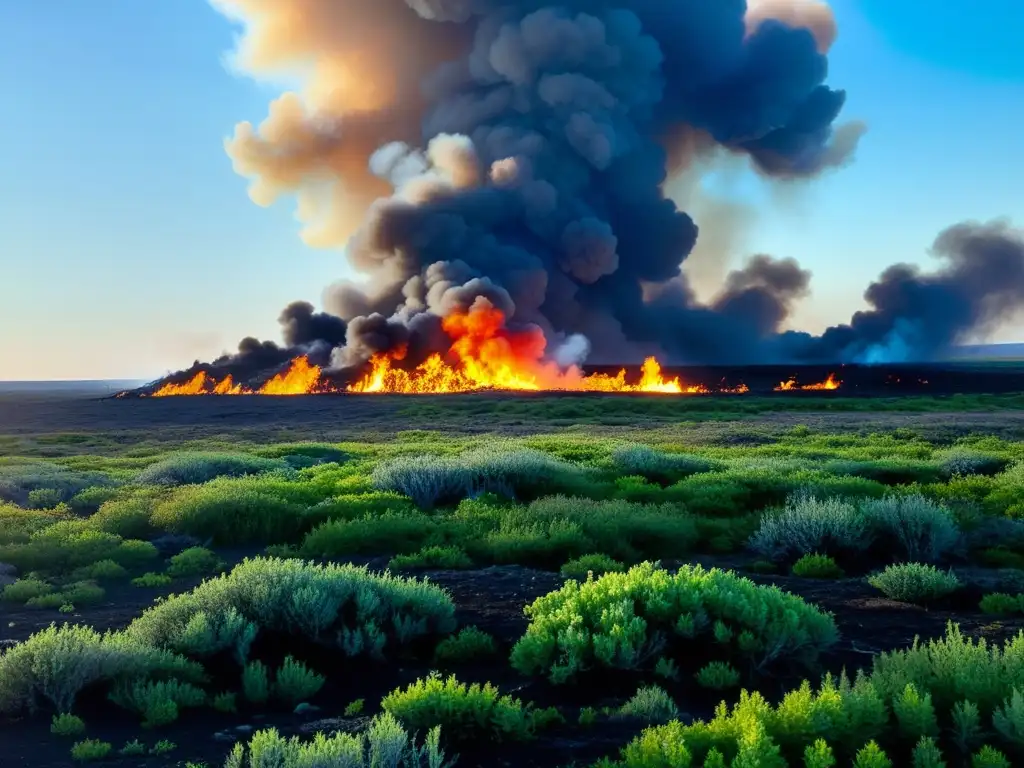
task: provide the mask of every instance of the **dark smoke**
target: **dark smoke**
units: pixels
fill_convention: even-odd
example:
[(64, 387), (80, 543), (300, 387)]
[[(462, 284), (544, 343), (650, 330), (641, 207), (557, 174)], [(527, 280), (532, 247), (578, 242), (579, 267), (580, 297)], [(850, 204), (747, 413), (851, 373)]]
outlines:
[(926, 274), (914, 265), (900, 264), (890, 266), (866, 291), (864, 297), (872, 309), (856, 313), (849, 324), (831, 327), (817, 340), (793, 336), (794, 347), (810, 359), (847, 360), (866, 363), (934, 359), (949, 351), (951, 346), (967, 339), (968, 334), (991, 331), (1024, 308), (1024, 233), (1013, 229), (1004, 220), (987, 223), (966, 222), (949, 227), (937, 237), (932, 254), (943, 262), (937, 271)]
[(680, 269), (698, 239), (698, 226), (661, 191), (671, 171), (687, 167), (701, 148), (717, 147), (747, 158), (759, 174), (782, 179), (811, 177), (849, 162), (865, 129), (858, 123), (837, 124), (846, 95), (826, 85), (829, 49), (837, 34), (832, 13), (817, 0), (743, 0), (389, 0), (212, 0), (215, 6), (245, 25), (238, 63), (256, 74), (305, 73), (306, 89), (280, 97), (259, 129), (242, 122), (226, 146), (238, 172), (252, 178), (251, 197), (266, 206), (282, 195), (297, 195), (307, 243), (347, 247), (348, 258), (371, 282), (330, 286), (325, 295), (326, 314), (315, 314), (309, 304), (283, 318), (286, 348), (247, 339), (221, 366), (285, 356), (296, 346), (334, 347), (334, 367), (357, 366), (376, 351), (404, 348), (410, 363), (446, 346), (438, 318), (481, 297), (506, 311), (511, 325), (537, 324), (554, 347), (579, 348), (588, 339), (592, 362), (629, 362), (655, 350), (668, 362), (699, 363), (861, 358), (899, 336), (916, 355), (933, 355), (968, 331), (994, 324), (1017, 305), (1023, 288), (1011, 289), (1014, 236), (1005, 229), (956, 227), (939, 239), (949, 267), (932, 277), (894, 266), (867, 292), (874, 309), (819, 337), (780, 332), (795, 302), (807, 294), (810, 275), (792, 261), (760, 256), (728, 276), (720, 294), (707, 305), (697, 302)]

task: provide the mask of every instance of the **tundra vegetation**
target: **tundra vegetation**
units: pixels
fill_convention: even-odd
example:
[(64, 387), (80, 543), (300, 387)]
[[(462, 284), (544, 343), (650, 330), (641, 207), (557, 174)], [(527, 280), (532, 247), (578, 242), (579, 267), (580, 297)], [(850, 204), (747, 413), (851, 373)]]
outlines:
[[(309, 443), (272, 434), (207, 435), (175, 444), (158, 436), (121, 433), (0, 437), (1, 734), (34, 765), (97, 764), (279, 767), (493, 765), (497, 753), (509, 765), (614, 768), (710, 768), (1011, 766), (1024, 762), (1024, 444), (1016, 435), (952, 428), (906, 416), (899, 426), (866, 428), (821, 418), (759, 421), (754, 400), (743, 420), (695, 399), (693, 422), (631, 421), (645, 401), (652, 413), (679, 405), (623, 398), (620, 412), (586, 428), (551, 423), (580, 405), (574, 400), (512, 402), (525, 426), (480, 435), (458, 427), (472, 401), (424, 404), (439, 429), (351, 434), (348, 439)], [(907, 400), (908, 412), (934, 406)]]

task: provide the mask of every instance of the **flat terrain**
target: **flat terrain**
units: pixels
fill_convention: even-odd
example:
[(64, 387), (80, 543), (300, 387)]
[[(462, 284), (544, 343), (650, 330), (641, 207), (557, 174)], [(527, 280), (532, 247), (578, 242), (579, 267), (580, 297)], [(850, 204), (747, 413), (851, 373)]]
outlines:
[[(531, 395), (104, 398), (84, 392), (0, 393), (0, 562), (12, 565), (0, 586), (29, 584), (41, 600), (6, 592), (0, 604), (0, 648), (31, 644), (53, 622), (131, 633), (140, 614), (253, 557), (282, 556), (317, 563), (354, 563), (376, 573), (392, 568), (445, 589), (459, 627), (475, 627), (492, 637), (492, 653), (441, 662), (430, 650), (438, 639), (388, 651), (386, 661), (351, 655), (326, 635), (315, 639), (265, 627), (248, 656), (275, 666), (292, 654), (327, 679), (306, 708), (246, 702), (237, 663), (224, 654), (205, 662), (213, 680), (207, 693), (237, 693), (237, 713), (191, 708), (160, 728), (140, 727), (140, 715), (110, 702), (115, 681), (100, 678), (80, 690), (71, 711), (86, 721), (86, 735), (67, 738), (50, 733), (53, 708), (44, 695), (35, 714), (18, 706), (0, 655), (0, 765), (39, 768), (73, 765), (68, 750), (81, 737), (109, 742), (114, 750), (99, 766), (221, 766), (233, 743), (271, 725), (287, 736), (364, 729), (384, 698), (438, 669), (467, 683), (485, 682), (539, 709), (554, 707), (561, 721), (537, 728), (533, 739), (455, 738), (461, 727), (434, 713), (448, 754), (459, 754), (458, 766), (587, 766), (603, 756), (613, 757), (653, 720), (619, 711), (641, 686), (658, 685), (673, 698), (682, 722), (711, 717), (718, 701), (736, 702), (739, 688), (711, 689), (695, 682), (694, 672), (723, 641), (710, 638), (658, 651), (681, 667), (675, 679), (652, 674), (653, 658), (626, 669), (598, 670), (566, 685), (512, 668), (508, 655), (532, 625), (526, 607), (564, 585), (579, 555), (610, 557), (612, 570), (652, 560), (671, 570), (690, 563), (724, 570), (763, 586), (773, 585), (834, 616), (838, 637), (810, 664), (780, 663), (763, 672), (740, 664), (742, 686), (775, 701), (805, 678), (816, 684), (824, 672), (871, 670), (877, 655), (943, 636), (950, 621), (966, 636), (1001, 645), (1024, 629), (1024, 610), (993, 613), (979, 607), (984, 595), (1024, 593), (1024, 398), (1015, 393), (872, 398), (813, 393), (770, 396), (667, 396)], [(750, 544), (765, 518), (809, 493), (825, 515), (829, 497), (858, 510), (888, 499), (910, 498), (927, 515), (952, 521), (952, 533), (933, 560), (960, 580), (956, 591), (922, 604), (884, 594), (864, 578), (906, 558), (889, 534), (866, 545), (820, 540), (840, 570), (827, 579), (793, 573), (797, 553), (773, 555)], [(381, 469), (430, 456), (451, 476), (492, 461), (473, 483), (426, 500)], [(199, 547), (219, 563), (181, 572), (174, 556)], [(909, 747), (895, 731), (878, 737), (897, 765), (909, 765)], [(174, 745), (166, 754), (120, 755), (116, 751), (136, 738), (151, 748), (161, 738)], [(950, 768), (963, 764), (943, 739)], [(586, 709), (595, 708), (596, 725), (582, 722)], [(162, 581), (137, 582), (144, 571)], [(364, 711), (345, 710), (361, 698)]]

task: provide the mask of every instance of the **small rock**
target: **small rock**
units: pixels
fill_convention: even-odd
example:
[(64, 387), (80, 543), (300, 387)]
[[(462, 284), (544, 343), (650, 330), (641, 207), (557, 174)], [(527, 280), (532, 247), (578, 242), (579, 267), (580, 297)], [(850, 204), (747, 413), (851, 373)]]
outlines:
[(213, 737), (215, 741), (228, 742), (234, 742), (235, 738), (231, 735), (223, 731), (215, 733)]
[(0, 562), (0, 576), (6, 576), (17, 577), (19, 572), (15, 566), (8, 563)]
[(302, 702), (295, 707), (294, 712), (296, 714), (300, 714), (310, 713), (314, 712), (319, 711), (319, 707), (312, 705), (306, 702)]
[(0, 589), (9, 585), (13, 584), (19, 579), (15, 576), (0, 574)]
[(250, 725), (245, 724), (237, 726), (233, 729), (239, 732), (247, 733), (253, 731), (254, 727)]

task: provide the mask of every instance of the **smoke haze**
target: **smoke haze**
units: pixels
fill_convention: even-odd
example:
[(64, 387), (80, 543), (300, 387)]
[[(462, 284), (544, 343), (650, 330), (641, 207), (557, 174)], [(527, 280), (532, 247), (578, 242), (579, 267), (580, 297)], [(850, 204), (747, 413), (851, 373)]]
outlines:
[[(251, 180), (250, 197), (262, 206), (288, 195), (296, 197), (306, 243), (322, 247), (346, 246), (351, 266), (370, 277), (367, 284), (336, 283), (324, 292), (324, 314), (296, 302), (281, 315), (285, 346), (245, 338), (236, 354), (214, 362), (220, 366), (265, 364), (307, 349), (339, 368), (359, 366), (376, 352), (401, 348), (409, 365), (447, 347), (439, 319), (483, 299), (504, 312), (511, 327), (538, 327), (556, 361), (633, 362), (654, 352), (675, 363), (883, 360), (886, 356), (928, 360), (968, 333), (996, 326), (1024, 302), (1024, 248), (1020, 234), (1004, 223), (955, 225), (940, 235), (934, 248), (942, 264), (932, 275), (902, 264), (890, 267), (864, 294), (870, 309), (819, 336), (781, 331), (796, 302), (809, 294), (811, 274), (792, 261), (759, 254), (737, 269), (726, 268), (731, 232), (744, 220), (745, 209), (728, 201), (694, 201), (697, 222), (665, 194), (668, 177), (696, 173), (716, 154), (744, 163), (768, 179), (806, 179), (841, 168), (853, 158), (866, 127), (856, 120), (840, 121), (846, 94), (827, 85), (827, 54), (839, 33), (829, 7), (818, 0), (468, 0), (211, 0), (222, 13), (243, 25), (236, 63), (251, 74), (301, 76), (304, 88), (274, 100), (262, 124), (240, 123), (225, 145), (237, 172)], [(696, 247), (701, 265), (697, 273), (720, 284), (699, 302), (682, 266)]]

